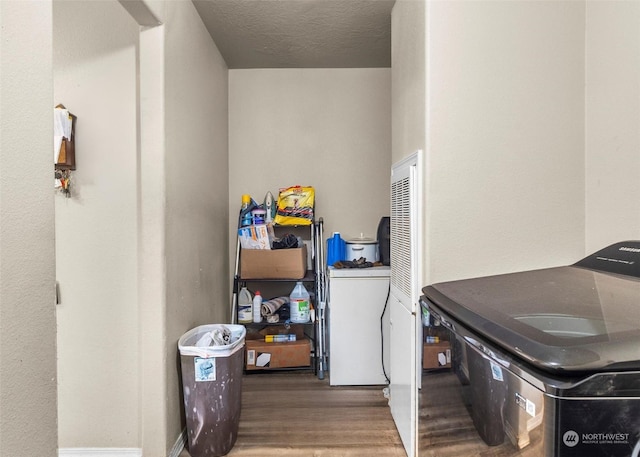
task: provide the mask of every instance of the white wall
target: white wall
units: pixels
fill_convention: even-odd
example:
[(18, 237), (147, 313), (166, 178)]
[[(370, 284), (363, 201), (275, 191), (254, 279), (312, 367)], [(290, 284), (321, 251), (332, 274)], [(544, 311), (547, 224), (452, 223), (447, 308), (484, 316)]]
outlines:
[(587, 2), (586, 16), (586, 248), (588, 254), (615, 242), (631, 239), (640, 239), (640, 2)]
[(334, 231), (340, 231), (343, 238), (357, 237), (361, 234), (375, 238), (380, 217), (389, 215), (389, 180), (391, 160), (391, 107), (390, 103), (391, 83), (390, 69), (259, 69), (230, 71), (229, 119), (230, 125), (229, 177), (230, 245), (235, 250), (235, 232), (242, 193), (248, 193), (260, 204), (268, 190), (277, 198), (279, 188), (297, 184), (314, 186), (316, 194), (316, 214), (324, 219), (325, 239)]
[[(427, 2), (411, 0), (397, 0), (392, 11), (392, 161), (393, 165), (418, 150), (423, 151), (422, 160), (424, 164), (424, 170), (421, 194), (424, 208), (430, 208), (430, 195), (427, 190), (430, 181), (429, 172), (430, 168), (429, 164), (430, 156), (425, 154), (428, 132), (426, 127), (429, 114), (426, 79), (428, 68), (428, 59), (426, 41)], [(420, 245), (424, 247), (419, 267), (424, 278), (430, 278), (428, 260), (431, 247), (427, 244), (429, 223), (427, 210), (423, 210), (420, 225), (425, 228), (420, 235)]]
[(2, 49), (0, 57), (0, 162), (2, 168), (0, 182), (0, 329), (0, 455), (16, 457), (54, 457), (57, 453), (57, 429), (55, 312), (54, 211), (52, 185), (52, 58), (51, 54), (52, 20), (51, 2), (4, 2), (0, 3), (0, 38)]
[(182, 431), (177, 339), (187, 330), (201, 324), (226, 321), (229, 292), (227, 281), (228, 260), (225, 254), (228, 240), (227, 91), (227, 68), (191, 2), (148, 2), (163, 26), (141, 29), (116, 0), (96, 2), (56, 2), (56, 97), (78, 116), (77, 141), (78, 168), (71, 199), (58, 198), (59, 270), (63, 301), (60, 311), (61, 369), (61, 448), (142, 448), (145, 455), (167, 455)]
[(228, 244), (228, 210), (227, 199), (229, 178), (228, 155), (228, 69), (191, 2), (168, 1), (165, 13), (165, 114), (166, 212), (165, 226), (166, 272), (166, 344), (165, 349), (167, 380), (166, 426), (168, 431), (167, 450), (173, 444), (178, 433), (184, 425), (180, 418), (182, 388), (179, 382), (177, 366), (177, 343), (180, 336), (197, 325), (229, 322), (228, 258), (225, 254)]
[[(425, 92), (426, 170), (427, 182), (426, 205), (425, 282), (569, 263), (618, 239), (640, 238), (640, 156), (638, 152), (640, 141), (640, 34), (639, 5), (635, 2), (442, 2), (438, 1), (418, 2), (398, 0), (393, 11), (393, 162), (418, 149), (420, 141), (415, 119), (421, 119), (420, 91)], [(420, 23), (425, 22), (426, 38)]]
[(482, 2), (429, 2), (427, 16), (427, 114), (429, 197), (427, 255), (431, 282), (563, 264), (577, 260), (583, 256), (585, 235), (584, 182), (584, 2)]
[(395, 163), (408, 156), (417, 150), (425, 150), (427, 131), (425, 127), (427, 117), (426, 76), (427, 72), (426, 35), (426, 2), (411, 0), (397, 0), (392, 10), (392, 162)]
[(138, 364), (137, 250), (137, 188), (136, 69), (138, 26), (116, 0), (95, 2), (54, 0), (54, 99), (76, 115), (76, 146), (77, 168), (72, 177), (71, 198), (56, 195), (56, 274), (60, 285), (61, 303), (58, 307), (59, 429), (61, 447), (136, 447), (139, 442)]
[(141, 446), (144, 455), (161, 455), (166, 451), (168, 436), (166, 426), (167, 400), (166, 320), (165, 214), (165, 132), (164, 41), (164, 26), (141, 28), (140, 37), (140, 59), (139, 70), (140, 92), (140, 161), (138, 255), (140, 357)]

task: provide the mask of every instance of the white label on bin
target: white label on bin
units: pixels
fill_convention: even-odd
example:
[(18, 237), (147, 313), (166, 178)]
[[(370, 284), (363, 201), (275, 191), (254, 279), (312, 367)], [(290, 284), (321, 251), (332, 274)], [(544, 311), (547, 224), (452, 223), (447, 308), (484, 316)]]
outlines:
[(196, 382), (207, 382), (216, 380), (216, 358), (208, 358), (194, 357), (195, 379)]
[(497, 364), (492, 361), (490, 361), (490, 365), (493, 379), (497, 381), (503, 382), (504, 380), (503, 373), (501, 367)]

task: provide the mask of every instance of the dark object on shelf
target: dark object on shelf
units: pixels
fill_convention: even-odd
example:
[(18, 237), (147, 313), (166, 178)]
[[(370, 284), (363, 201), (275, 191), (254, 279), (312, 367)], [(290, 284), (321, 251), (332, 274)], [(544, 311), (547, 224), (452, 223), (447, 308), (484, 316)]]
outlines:
[(379, 223), (377, 232), (377, 236), (379, 252), (380, 261), (383, 265), (388, 266), (390, 265), (390, 217), (382, 217)]
[(343, 268), (368, 268), (378, 266), (382, 266), (382, 263), (378, 262), (371, 262), (367, 261), (364, 257), (359, 258), (359, 259), (352, 261), (345, 260), (336, 262), (333, 264), (334, 268), (342, 269)]
[(280, 249), (297, 248), (303, 246), (299, 246), (298, 239), (296, 236), (290, 233), (286, 233), (280, 240), (273, 241), (272, 249)]

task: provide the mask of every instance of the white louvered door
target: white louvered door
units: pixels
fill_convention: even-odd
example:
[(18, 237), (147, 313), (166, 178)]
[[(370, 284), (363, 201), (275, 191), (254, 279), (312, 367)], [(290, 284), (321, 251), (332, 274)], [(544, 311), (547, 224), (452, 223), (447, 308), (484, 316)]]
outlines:
[(417, 457), (417, 422), (418, 402), (417, 369), (418, 365), (417, 342), (419, 285), (421, 256), (420, 251), (420, 224), (422, 213), (420, 193), (421, 185), (421, 150), (392, 166), (391, 181), (391, 279), (390, 310), (390, 402), (391, 412), (408, 457)]

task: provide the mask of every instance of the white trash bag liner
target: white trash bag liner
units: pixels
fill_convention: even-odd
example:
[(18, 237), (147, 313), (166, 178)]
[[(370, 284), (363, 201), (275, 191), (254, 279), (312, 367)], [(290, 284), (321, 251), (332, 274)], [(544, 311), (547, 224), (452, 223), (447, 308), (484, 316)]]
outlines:
[[(245, 326), (232, 324), (210, 324), (196, 327), (186, 333), (179, 339), (178, 344), (179, 350), (181, 355), (200, 357), (204, 358), (219, 357), (228, 357), (244, 347), (246, 332)], [(221, 340), (225, 340), (223, 344)]]

